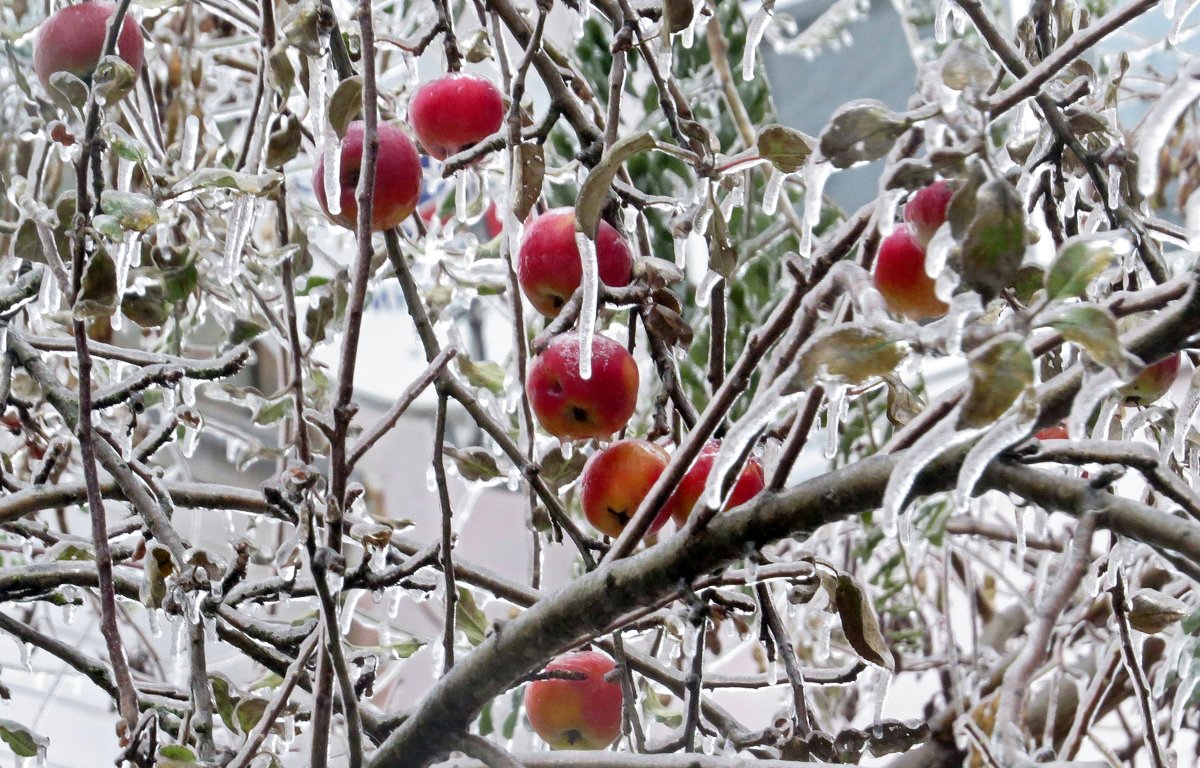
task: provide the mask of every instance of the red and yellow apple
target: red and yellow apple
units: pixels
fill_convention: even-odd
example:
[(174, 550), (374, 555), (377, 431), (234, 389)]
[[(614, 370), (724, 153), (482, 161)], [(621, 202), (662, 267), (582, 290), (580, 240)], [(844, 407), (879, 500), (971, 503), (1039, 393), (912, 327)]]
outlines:
[[(375, 232), (386, 230), (397, 225), (411, 214), (418, 204), (422, 173), (419, 156), (413, 144), (406, 134), (395, 126), (380, 122), (377, 127), (379, 143), (376, 166), (375, 193), (373, 199), (371, 230)], [(326, 216), (333, 222), (351, 230), (356, 229), (358, 212), (356, 194), (362, 164), (364, 129), (363, 121), (355, 121), (350, 124), (338, 147), (327, 148), (326, 152), (340, 151), (340, 211), (335, 214), (330, 212), (324, 185), (325, 156), (321, 158), (314, 169), (313, 188), (319, 204)]]
[[(664, 449), (646, 440), (629, 439), (616, 442), (600, 450), (589, 459), (582, 472), (580, 483), (581, 506), (588, 520), (599, 532), (612, 537), (619, 536), (667, 465), (669, 457)], [(664, 506), (647, 531), (652, 534), (661, 528), (670, 517), (670, 510)]]
[(1181, 355), (1178, 351), (1145, 367), (1135, 378), (1120, 389), (1120, 393), (1125, 400), (1148, 406), (1166, 394), (1174, 382), (1180, 368)]
[(543, 352), (532, 360), (527, 376), (526, 387), (532, 409), (540, 425), (550, 434), (563, 439), (606, 439), (626, 425), (635, 410), (639, 380), (639, 372), (634, 358), (622, 344), (600, 334), (594, 334), (591, 347), (592, 376), (586, 380), (581, 377), (579, 363), (580, 339), (576, 333), (565, 333), (554, 337)]
[(914, 237), (923, 248), (927, 246), (934, 234), (947, 221), (947, 210), (954, 192), (944, 180), (939, 180), (916, 192), (904, 207), (904, 219), (911, 226)]
[(620, 736), (623, 695), (619, 680), (607, 678), (615, 668), (614, 660), (602, 653), (591, 650), (562, 655), (546, 665), (545, 672), (563, 672), (581, 674), (583, 679), (538, 679), (528, 685), (524, 695), (525, 709), (534, 731), (554, 749), (580, 749), (597, 750), (607, 748)]
[[(67, 72), (89, 83), (103, 51), (109, 22), (115, 12), (115, 4), (103, 0), (89, 0), (61, 8), (42, 23), (38, 31), (34, 45), (34, 69), (47, 92), (51, 92), (51, 75), (58, 72)], [(133, 16), (126, 12), (117, 39), (116, 54), (140, 74), (144, 57), (144, 45), (140, 28)]]
[(491, 81), (476, 75), (464, 73), (452, 73), (423, 84), (417, 91), (410, 104), (410, 115), (414, 131), (421, 145), (430, 156), (441, 160), (470, 147), (499, 130), (502, 125), (505, 111), (501, 93)]
[[(720, 448), (720, 441), (714, 440), (707, 442), (690, 468), (685, 474), (664, 506), (679, 527), (684, 525), (702, 494)], [(752, 456), (745, 463), (735, 483), (724, 509), (730, 509), (747, 502), (764, 489), (765, 485), (763, 468), (758, 458)]]
[(939, 317), (948, 312), (949, 306), (937, 297), (935, 291), (935, 280), (925, 272), (925, 251), (907, 227), (898, 227), (881, 242), (876, 259), (873, 277), (875, 286), (891, 311), (913, 320), (918, 320)]
[[(582, 267), (576, 241), (574, 208), (560, 208), (548, 212), (536, 218), (526, 227), (518, 254), (517, 271), (520, 286), (534, 308), (544, 316), (554, 318), (582, 282)], [(595, 240), (599, 279), (609, 287), (622, 287), (630, 282), (632, 270), (632, 256), (628, 245), (615, 228), (602, 220)]]

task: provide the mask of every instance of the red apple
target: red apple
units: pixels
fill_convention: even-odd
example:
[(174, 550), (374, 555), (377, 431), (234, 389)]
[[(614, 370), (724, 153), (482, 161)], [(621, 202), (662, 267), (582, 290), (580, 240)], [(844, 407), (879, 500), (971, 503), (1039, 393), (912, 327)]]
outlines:
[[(50, 76), (58, 72), (68, 72), (89, 83), (103, 50), (109, 21), (115, 12), (115, 5), (105, 0), (89, 0), (64, 7), (45, 20), (39, 28), (34, 45), (34, 69), (47, 92), (52, 92)], [(139, 74), (143, 64), (144, 46), (140, 27), (130, 13), (125, 14), (117, 41), (117, 54)]]
[(503, 231), (504, 225), (498, 209), (494, 201), (491, 201), (486, 209), (484, 218), (487, 234), (492, 238), (499, 236)]
[(501, 93), (491, 81), (476, 75), (464, 73), (452, 73), (426, 83), (418, 89), (410, 104), (410, 115), (414, 131), (426, 152), (440, 161), (470, 147), (499, 130), (503, 122), (505, 110)]
[(915, 193), (905, 206), (903, 219), (911, 225), (915, 239), (925, 248), (936, 231), (944, 224), (947, 218), (947, 209), (954, 192), (945, 181), (939, 180)]
[[(582, 508), (589, 522), (600, 532), (611, 537), (618, 537), (667, 465), (669, 457), (664, 449), (646, 440), (628, 439), (616, 442), (600, 450), (589, 459), (583, 470), (580, 482)], [(670, 517), (670, 511), (665, 505), (649, 528), (648, 533), (653, 534), (663, 526)]]
[[(582, 282), (582, 267), (575, 237), (575, 214), (573, 208), (560, 208), (548, 212), (536, 218), (526, 227), (518, 255), (517, 272), (521, 288), (535, 309), (546, 317), (554, 318)], [(624, 287), (631, 281), (632, 257), (628, 245), (615, 228), (602, 220), (596, 238), (598, 273), (602, 282), (609, 287)]]
[[(376, 179), (372, 213), (372, 231), (377, 232), (394, 227), (410, 215), (418, 204), (422, 173), (419, 156), (410, 139), (398, 127), (385, 123), (378, 123), (377, 130), (379, 144), (376, 167)], [(341, 154), (340, 175), (340, 211), (336, 214), (330, 213), (324, 186), (324, 156), (316, 165), (313, 176), (313, 188), (322, 210), (331, 221), (353, 231), (357, 225), (357, 206), (356, 193), (360, 172), (363, 149), (364, 127), (362, 121), (351, 122), (339, 145)]]
[(1144, 368), (1140, 374), (1120, 389), (1120, 393), (1126, 400), (1145, 405), (1149, 405), (1165, 395), (1172, 385), (1178, 373), (1181, 362), (1181, 354), (1176, 352)]
[(1068, 430), (1065, 424), (1059, 424), (1053, 426), (1047, 427), (1037, 431), (1033, 436), (1039, 440), (1056, 440), (1069, 438)]
[(892, 311), (914, 320), (941, 317), (950, 308), (935, 295), (935, 280), (925, 272), (925, 251), (906, 227), (899, 227), (884, 239), (879, 248), (875, 263), (874, 284)]
[[(683, 527), (703, 492), (709, 475), (720, 448), (720, 441), (712, 440), (705, 445), (664, 506), (672, 516), (677, 526)], [(765, 485), (764, 474), (761, 462), (755, 457), (749, 457), (735, 483), (724, 509), (730, 509), (747, 502), (764, 489)]]
[(554, 749), (582, 749), (597, 750), (607, 748), (620, 736), (623, 695), (619, 680), (606, 678), (616, 668), (613, 660), (601, 652), (584, 651), (559, 656), (545, 667), (546, 672), (570, 672), (583, 675), (583, 679), (539, 679), (529, 684), (524, 695), (524, 706), (534, 731)]
[(543, 352), (532, 361), (528, 372), (526, 386), (532, 409), (538, 421), (547, 432), (562, 439), (606, 439), (626, 425), (635, 410), (639, 380), (638, 368), (632, 355), (618, 342), (599, 334), (592, 338), (592, 376), (588, 379), (581, 378), (579, 368), (579, 336), (573, 332), (555, 336)]

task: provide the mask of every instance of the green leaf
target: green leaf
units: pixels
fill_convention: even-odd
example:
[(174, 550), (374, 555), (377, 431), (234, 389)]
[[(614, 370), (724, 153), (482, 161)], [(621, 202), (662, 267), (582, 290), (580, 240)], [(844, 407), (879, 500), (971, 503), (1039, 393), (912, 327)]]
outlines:
[(175, 194), (198, 189), (230, 189), (253, 195), (260, 196), (274, 191), (283, 182), (283, 176), (280, 172), (270, 171), (260, 174), (243, 173), (224, 168), (208, 167), (195, 171), (175, 184), (172, 189)]
[(564, 457), (560, 447), (556, 445), (542, 457), (540, 464), (540, 476), (553, 488), (560, 489), (574, 481), (579, 477), (588, 457), (580, 451), (574, 451), (569, 459)]
[(1020, 198), (1010, 184), (1002, 180), (990, 180), (982, 185), (977, 192), (975, 214), (967, 230), (962, 247), (962, 274), (964, 282), (988, 301), (1011, 285), (1021, 265), (1025, 250), (1025, 232), (1024, 213)]
[(117, 286), (116, 266), (113, 259), (102, 249), (94, 252), (85, 269), (82, 284), (82, 290), (74, 308), (74, 313), (77, 318), (94, 318), (111, 316), (115, 310)]
[(195, 754), (187, 747), (176, 744), (159, 747), (155, 763), (155, 768), (191, 768), (198, 765)]
[(908, 353), (907, 344), (891, 337), (877, 328), (860, 324), (847, 324), (815, 334), (801, 350), (800, 355), (798, 387), (806, 389), (824, 379), (855, 385), (892, 373)]
[(613, 180), (626, 160), (639, 153), (654, 148), (657, 142), (649, 131), (644, 131), (618, 140), (590, 172), (580, 188), (576, 206), (576, 228), (594, 241), (599, 226), (601, 215), (611, 190)]
[(109, 55), (102, 58), (94, 71), (92, 78), (92, 85), (98, 97), (102, 99), (101, 103), (114, 104), (135, 88), (138, 73), (118, 55)]
[(273, 168), (278, 168), (297, 156), (302, 145), (302, 134), (300, 122), (293, 117), (287, 117), (285, 126), (271, 133), (268, 143), (266, 166)]
[(1091, 305), (1078, 304), (1069, 306), (1056, 313), (1047, 324), (1055, 329), (1067, 340), (1083, 348), (1091, 358), (1102, 366), (1114, 369), (1124, 381), (1132, 378), (1140, 367), (1141, 363), (1122, 348), (1115, 319), (1108, 310)]
[(137, 291), (129, 291), (124, 294), (121, 308), (123, 314), (142, 328), (155, 328), (164, 325), (170, 317), (173, 307), (165, 298), (162, 286), (152, 284), (140, 287)]
[(148, 156), (148, 150), (144, 144), (132, 136), (116, 123), (106, 122), (100, 129), (99, 134), (116, 154), (123, 159), (138, 163), (145, 161)]
[(993, 76), (991, 67), (987, 59), (982, 54), (966, 45), (960, 40), (954, 40), (941, 58), (941, 74), (943, 82), (952, 90), (961, 91), (970, 87), (981, 90), (988, 86)]
[(510, 200), (514, 200), (513, 211), (517, 221), (524, 221), (541, 195), (544, 180), (545, 164), (545, 152), (543, 144), (523, 142), (514, 147), (513, 172), (511, 181)]
[(34, 733), (24, 726), (11, 720), (0, 719), (0, 740), (6, 743), (16, 756), (22, 758), (36, 757), (40, 750), (44, 750), (48, 744), (48, 739)]
[(778, 170), (788, 173), (799, 171), (804, 165), (812, 153), (815, 140), (800, 131), (773, 123), (761, 129), (758, 134), (757, 147), (759, 155), (769, 160)]
[(1114, 264), (1117, 254), (1113, 239), (1109, 237), (1075, 236), (1063, 243), (1045, 279), (1047, 294), (1051, 300), (1082, 297), (1091, 283)]
[(481, 644), (487, 635), (488, 625), (486, 617), (476, 604), (472, 593), (464, 587), (458, 587), (458, 599), (455, 605), (455, 614), (457, 628), (463, 631), (470, 643), (474, 646)]
[(80, 78), (66, 71), (52, 73), (49, 79), (52, 87), (49, 89), (51, 98), (57, 102), (66, 106), (82, 109), (86, 104), (88, 96), (88, 87)]
[(328, 109), (329, 121), (339, 138), (344, 137), (348, 126), (361, 111), (363, 83), (361, 75), (355, 75), (340, 81), (330, 98)]
[(234, 709), (234, 714), (239, 732), (247, 735), (261, 719), (264, 714), (269, 703), (267, 699), (255, 697), (247, 697), (238, 702)]
[(1016, 334), (1010, 333), (998, 337), (972, 354), (969, 359), (970, 389), (958, 422), (961, 427), (978, 428), (992, 424), (1002, 416), (1034, 382), (1033, 358), (1025, 344), (1025, 339)]
[(895, 142), (913, 123), (907, 118), (893, 112), (879, 100), (863, 99), (844, 104), (834, 114), (820, 136), (820, 151), (836, 168), (845, 169), (860, 163), (873, 161), (883, 157), (888, 153)]
[(296, 76), (295, 69), (288, 55), (286, 46), (277, 44), (270, 54), (268, 71), (274, 88), (284, 101), (286, 101), (295, 82)]
[(269, 425), (277, 422), (289, 415), (293, 409), (294, 402), (291, 396), (284, 396), (266, 405), (257, 412), (254, 418), (254, 424), (262, 426)]
[(663, 702), (660, 696), (648, 686), (644, 687), (641, 703), (643, 710), (657, 721), (671, 728), (679, 727), (683, 721), (683, 714), (672, 710)]
[(472, 386), (484, 388), (498, 395), (503, 392), (506, 373), (504, 367), (492, 361), (475, 361), (465, 356), (461, 355), (456, 358), (456, 364), (459, 371)]
[(843, 632), (854, 651), (864, 660), (890, 671), (895, 671), (894, 658), (883, 637), (874, 609), (865, 592), (851, 575), (839, 572), (835, 594), (837, 611), (841, 619)]
[(486, 449), (478, 448), (458, 449), (452, 446), (447, 445), (444, 450), (446, 455), (450, 456), (461, 476), (468, 481), (484, 481), (500, 478), (502, 475), (494, 457)]
[(241, 344), (246, 343), (256, 338), (267, 330), (266, 325), (247, 318), (238, 318), (234, 320), (229, 339), (231, 344)]
[(1188, 613), (1186, 604), (1171, 596), (1150, 588), (1144, 588), (1137, 591), (1131, 598), (1131, 606), (1128, 616), (1131, 626), (1138, 631), (1146, 633), (1157, 633), (1184, 618)]
[(104, 213), (114, 217), (123, 230), (142, 233), (158, 222), (158, 206), (152, 199), (143, 194), (105, 190), (101, 195), (100, 201), (101, 209)]

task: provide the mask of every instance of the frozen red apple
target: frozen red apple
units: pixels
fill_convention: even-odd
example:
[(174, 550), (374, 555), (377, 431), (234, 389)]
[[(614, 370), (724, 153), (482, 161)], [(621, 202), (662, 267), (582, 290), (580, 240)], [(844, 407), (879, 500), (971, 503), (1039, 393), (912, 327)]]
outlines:
[[(109, 22), (115, 12), (115, 4), (101, 0), (89, 0), (61, 8), (41, 24), (34, 43), (34, 69), (47, 92), (51, 92), (51, 76), (58, 72), (67, 72), (88, 83), (103, 53)], [(140, 28), (136, 20), (127, 11), (117, 38), (116, 54), (139, 74), (144, 58), (144, 45)]]
[[(664, 506), (679, 527), (683, 526), (691, 514), (703, 492), (720, 448), (720, 441), (712, 440), (705, 445)], [(724, 509), (730, 509), (747, 502), (764, 489), (765, 485), (764, 475), (761, 463), (756, 457), (750, 457), (745, 463), (736, 481)]]
[[(396, 226), (413, 212), (419, 199), (422, 172), (418, 153), (408, 136), (398, 128), (387, 123), (379, 123), (376, 130), (379, 140), (372, 212), (371, 230), (377, 232)], [(339, 145), (325, 151), (340, 151), (339, 197), (340, 209), (336, 214), (330, 210), (326, 194), (324, 180), (325, 156), (316, 164), (313, 176), (313, 188), (319, 204), (326, 216), (333, 222), (351, 230), (356, 229), (358, 211), (356, 193), (361, 170), (364, 138), (364, 125), (360, 120), (351, 123)]]
[(545, 673), (565, 673), (562, 679), (539, 679), (529, 684), (524, 695), (525, 710), (534, 731), (554, 749), (598, 750), (608, 747), (620, 736), (623, 695), (619, 680), (615, 679), (613, 659), (602, 653), (591, 650), (562, 655), (551, 662), (545, 668)]
[[(646, 440), (629, 439), (616, 442), (596, 452), (588, 461), (581, 475), (580, 488), (581, 504), (588, 521), (601, 533), (613, 537), (619, 536), (667, 465), (669, 457), (664, 449)], [(670, 517), (670, 510), (665, 505), (649, 528), (651, 534), (660, 529)]]
[(580, 372), (580, 342), (577, 333), (567, 333), (556, 336), (542, 353), (533, 359), (528, 372), (526, 387), (532, 409), (540, 425), (550, 434), (563, 439), (606, 439), (623, 428), (632, 416), (636, 406), (639, 375), (635, 360), (622, 344), (600, 334), (594, 335), (591, 346), (591, 377), (584, 380)]
[[(537, 311), (547, 317), (555, 317), (582, 283), (582, 267), (576, 241), (574, 208), (559, 208), (535, 218), (525, 229), (518, 255), (517, 268), (518, 279), (523, 292)], [(621, 287), (630, 283), (632, 271), (632, 256), (628, 245), (615, 228), (601, 220), (595, 241), (599, 279), (609, 287)]]
[(1139, 404), (1148, 405), (1156, 401), (1166, 394), (1173, 384), (1181, 365), (1181, 354), (1176, 352), (1146, 367), (1130, 382), (1120, 389), (1120, 393), (1125, 399)]
[(500, 129), (504, 116), (504, 104), (499, 90), (490, 80), (476, 75), (464, 73), (452, 73), (423, 84), (414, 96), (410, 106), (410, 116), (414, 131), (421, 145), (430, 156), (442, 160), (472, 146)]
[(873, 279), (876, 288), (883, 297), (890, 310), (913, 320), (919, 320), (940, 317), (948, 311), (948, 305), (937, 297), (935, 290), (935, 280), (927, 274), (925, 266), (926, 252), (907, 227), (898, 227), (881, 242), (876, 259)]
[(904, 207), (904, 220), (910, 225), (915, 239), (923, 248), (927, 247), (929, 242), (938, 229), (946, 222), (948, 207), (954, 192), (944, 180), (939, 180), (916, 192)]

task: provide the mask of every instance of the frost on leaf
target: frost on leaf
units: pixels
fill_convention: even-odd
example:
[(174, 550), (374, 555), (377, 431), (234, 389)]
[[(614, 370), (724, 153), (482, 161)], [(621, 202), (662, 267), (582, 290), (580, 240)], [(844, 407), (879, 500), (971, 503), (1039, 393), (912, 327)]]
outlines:
[(876, 328), (864, 325), (848, 324), (816, 334), (800, 352), (799, 367), (796, 384), (801, 388), (807, 389), (820, 380), (828, 380), (857, 385), (893, 372), (907, 354), (908, 349), (905, 343)]
[[(1083, 297), (1090, 284), (1114, 263), (1118, 252), (1113, 239), (1075, 236), (1066, 241), (1060, 249), (1045, 279), (1045, 285), (1048, 296), (1051, 300)], [(1122, 241), (1128, 250), (1128, 242)]]
[(969, 359), (970, 390), (959, 417), (959, 426), (966, 428), (980, 428), (996, 422), (1034, 382), (1033, 359), (1022, 337), (1015, 334), (1005, 334), (976, 351)]
[(1056, 314), (1048, 324), (1059, 332), (1066, 340), (1078, 345), (1098, 364), (1115, 370), (1123, 380), (1131, 378), (1141, 364), (1122, 348), (1115, 320), (1107, 310), (1091, 305), (1073, 305)]
[(779, 170), (786, 173), (796, 172), (802, 169), (813, 149), (814, 139), (797, 130), (780, 125), (773, 124), (765, 127), (758, 133), (757, 146), (759, 155), (768, 160)]
[(961, 254), (961, 272), (965, 284), (989, 300), (1011, 285), (1020, 267), (1025, 249), (1025, 223), (1021, 200), (1010, 184), (1001, 180), (991, 180), (983, 184), (977, 192), (974, 215), (966, 231)]
[(868, 596), (852, 576), (845, 573), (839, 573), (836, 588), (836, 607), (841, 620), (843, 632), (854, 651), (864, 660), (881, 667), (891, 672), (895, 670), (894, 659), (885, 641), (872, 605)]
[(820, 152), (836, 167), (842, 169), (881, 158), (886, 155), (896, 140), (912, 125), (908, 119), (891, 111), (881, 101), (865, 99), (850, 102), (839, 108), (820, 135)]

